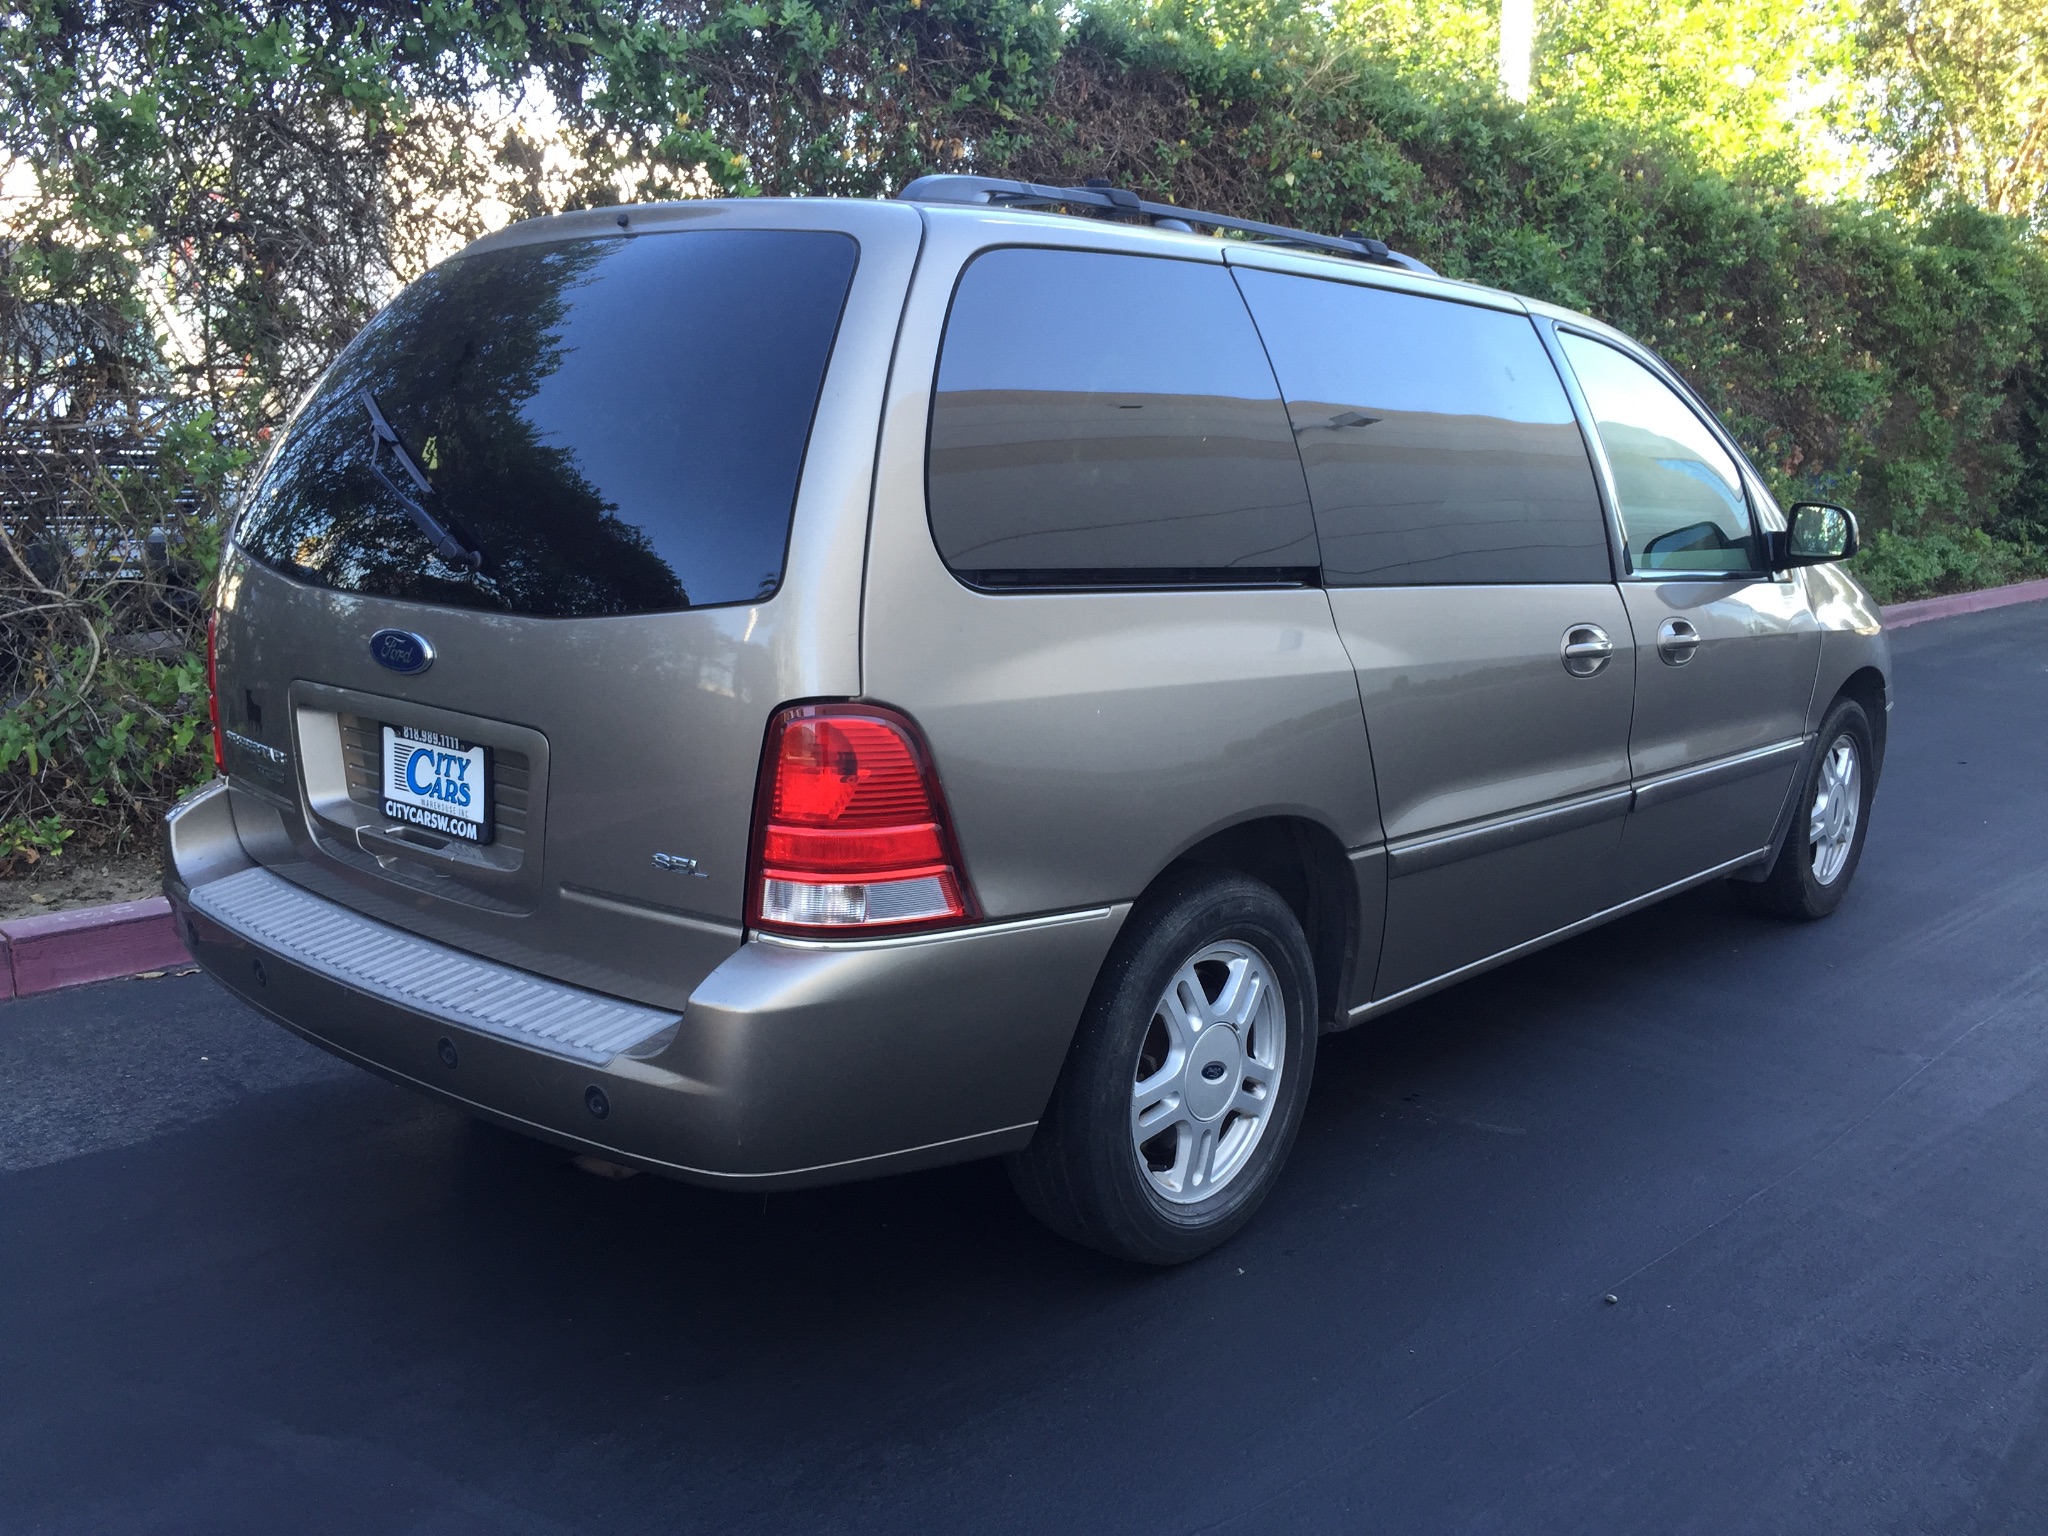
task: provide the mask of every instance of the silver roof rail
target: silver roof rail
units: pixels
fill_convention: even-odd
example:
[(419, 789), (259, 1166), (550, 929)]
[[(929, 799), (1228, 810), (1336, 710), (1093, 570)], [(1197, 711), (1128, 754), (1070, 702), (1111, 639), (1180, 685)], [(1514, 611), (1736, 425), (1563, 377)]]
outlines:
[(1428, 265), (1354, 230), (1337, 237), (1144, 200), (1134, 193), (1095, 179), (1080, 187), (1058, 187), (1017, 180), (967, 174), (934, 174), (913, 179), (896, 196), (905, 201), (1024, 208), (1089, 210), (1130, 221), (1190, 232), (1199, 227), (1383, 264), (1428, 275), (1436, 275)]

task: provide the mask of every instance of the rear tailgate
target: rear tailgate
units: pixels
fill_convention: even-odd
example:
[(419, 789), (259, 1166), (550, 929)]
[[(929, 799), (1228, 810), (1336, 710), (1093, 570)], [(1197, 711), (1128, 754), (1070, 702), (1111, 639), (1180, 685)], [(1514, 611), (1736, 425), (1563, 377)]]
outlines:
[(913, 210), (887, 204), (766, 202), (632, 209), (628, 236), (613, 212), (538, 222), (490, 239), (408, 291), (338, 362), (294, 422), (246, 514), (222, 584), (218, 685), (238, 829), (254, 857), (288, 878), (378, 919), (563, 980), (673, 1008), (740, 942), (754, 785), (766, 720), (786, 700), (857, 695), (859, 599), (872, 457), (891, 346), (921, 227)]

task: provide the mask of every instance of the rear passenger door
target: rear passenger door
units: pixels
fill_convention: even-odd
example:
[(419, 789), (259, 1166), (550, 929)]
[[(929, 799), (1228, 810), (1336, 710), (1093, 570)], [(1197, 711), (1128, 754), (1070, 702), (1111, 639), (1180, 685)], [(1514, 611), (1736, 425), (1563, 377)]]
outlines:
[(1329, 597), (1361, 691), (1388, 850), (1387, 920), (1376, 998), (1385, 999), (1589, 916), (1615, 900), (1614, 859), (1629, 801), (1628, 738), (1635, 664), (1630, 625), (1612, 576), (1609, 539), (1587, 446), (1557, 372), (1529, 316), (1517, 309), (1241, 264), (1236, 272), (1273, 361), (1305, 465)]
[[(863, 625), (866, 695), (907, 710), (927, 734), (978, 901), (988, 919), (1026, 918), (1131, 900), (1190, 845), (1239, 822), (1286, 823), (1319, 850), (1334, 886), (1353, 877), (1344, 853), (1377, 843), (1377, 820), (1355, 682), (1317, 579), (1317, 543), (1300, 464), (1272, 371), (1231, 276), (1207, 242), (1185, 241), (1186, 260), (1113, 248), (1158, 249), (1156, 235), (1082, 226), (1071, 235), (1111, 249), (975, 248), (985, 223), (934, 219), (919, 286), (910, 296), (880, 456)], [(1366, 974), (1380, 927), (1376, 863), (1368, 861), (1341, 913), (1364, 912)], [(1022, 215), (1016, 236), (1067, 237), (1059, 222)], [(1332, 1004), (1344, 994), (1335, 969), (1322, 982)]]
[(1736, 460), (1698, 410), (1641, 361), (1603, 340), (1561, 329), (1558, 338), (1596, 427), (1623, 525), (1626, 570), (1620, 587), (1640, 650), (1630, 754), (1636, 794), (1620, 860), (1628, 896), (1650, 893), (1746, 856), (1767, 844), (1803, 757), (1805, 719), (1819, 659), (1820, 632), (1800, 581), (1767, 571), (1752, 508)]

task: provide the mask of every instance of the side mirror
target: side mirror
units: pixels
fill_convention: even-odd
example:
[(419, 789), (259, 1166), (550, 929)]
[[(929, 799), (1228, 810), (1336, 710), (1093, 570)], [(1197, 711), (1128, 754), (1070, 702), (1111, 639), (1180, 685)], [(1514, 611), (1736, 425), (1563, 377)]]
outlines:
[(1783, 569), (1845, 560), (1854, 555), (1859, 547), (1858, 531), (1855, 517), (1847, 508), (1825, 503), (1800, 503), (1791, 507), (1788, 530), (1769, 534), (1772, 569)]

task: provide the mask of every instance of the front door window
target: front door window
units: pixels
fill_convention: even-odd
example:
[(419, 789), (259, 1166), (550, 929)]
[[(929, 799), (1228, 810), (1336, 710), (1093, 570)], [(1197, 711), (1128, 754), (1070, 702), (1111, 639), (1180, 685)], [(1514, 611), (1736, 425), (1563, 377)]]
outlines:
[(1703, 422), (1672, 389), (1648, 369), (1613, 346), (1564, 331), (1559, 337), (1585, 394), (1613, 473), (1630, 563), (1635, 572), (1743, 573), (1760, 568), (1753, 526), (1737, 465)]

